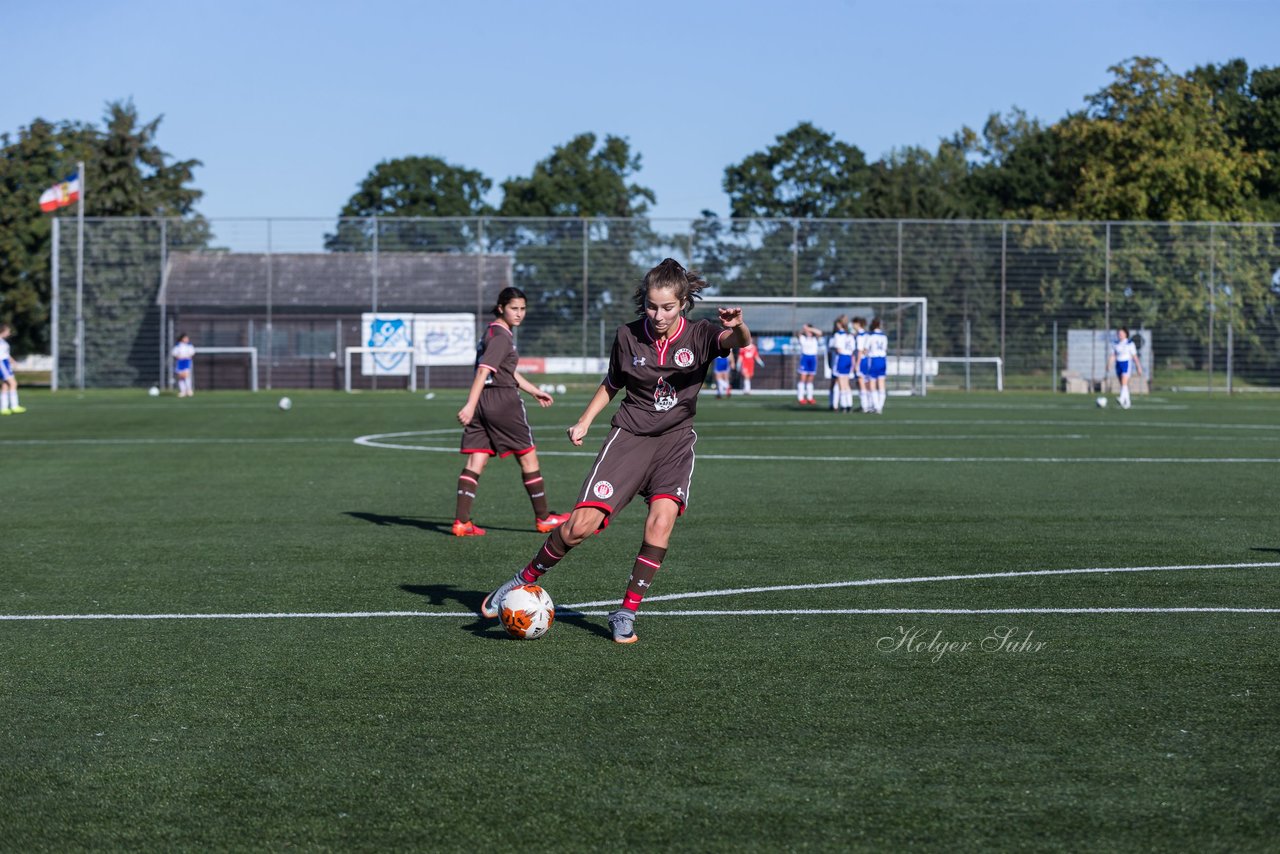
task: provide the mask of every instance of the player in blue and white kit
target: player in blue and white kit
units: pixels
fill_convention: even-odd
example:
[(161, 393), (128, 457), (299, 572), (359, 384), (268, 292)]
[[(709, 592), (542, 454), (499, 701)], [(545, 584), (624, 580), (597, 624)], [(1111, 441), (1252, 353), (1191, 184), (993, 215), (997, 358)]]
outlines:
[(797, 398), (800, 405), (815, 405), (813, 381), (817, 370), (819, 345), (822, 335), (820, 330), (806, 322), (797, 335), (800, 355), (797, 371), (799, 378), (797, 382)]
[(860, 409), (864, 413), (870, 411), (868, 392), (868, 380), (867, 373), (869, 366), (866, 356), (866, 321), (861, 317), (854, 317), (853, 322), (853, 330), (855, 349), (854, 360), (855, 374), (858, 386)]
[(881, 328), (880, 318), (875, 318), (871, 321), (870, 329), (865, 338), (867, 366), (868, 395), (872, 412), (882, 413), (886, 397), (885, 378), (887, 371), (887, 355), (888, 351), (887, 336)]
[(5, 416), (24, 413), (26, 409), (18, 404), (18, 386), (11, 358), (10, 347), (7, 340), (12, 333), (12, 328), (7, 324), (0, 324), (0, 415)]
[(1143, 371), (1136, 347), (1130, 338), (1127, 328), (1121, 327), (1117, 333), (1117, 338), (1112, 345), (1112, 352), (1109, 358), (1109, 362), (1114, 364), (1116, 375), (1120, 383), (1120, 390), (1118, 398), (1119, 405), (1124, 409), (1130, 408), (1129, 378), (1131, 365), (1136, 369), (1136, 373), (1140, 375)]
[(717, 356), (714, 361), (713, 374), (717, 398), (729, 397), (731, 393), (730, 377), (733, 366), (732, 353), (722, 356)]
[(178, 397), (191, 397), (194, 393), (192, 371), (195, 348), (191, 343), (189, 335), (185, 334), (180, 335), (177, 342), (172, 349), (171, 354), (174, 361), (174, 374), (177, 381)]
[(838, 390), (838, 409), (847, 413), (852, 411), (852, 389), (849, 381), (853, 373), (853, 359), (855, 351), (855, 341), (853, 333), (848, 329), (848, 321), (846, 315), (841, 315), (836, 322), (836, 328), (832, 335), (829, 347), (835, 355), (833, 370)]

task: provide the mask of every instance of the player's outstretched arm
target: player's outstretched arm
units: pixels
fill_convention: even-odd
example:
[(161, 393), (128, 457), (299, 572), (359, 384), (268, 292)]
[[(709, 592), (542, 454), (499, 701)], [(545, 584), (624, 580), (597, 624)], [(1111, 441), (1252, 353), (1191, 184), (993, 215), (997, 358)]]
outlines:
[(578, 421), (567, 429), (567, 433), (570, 440), (575, 446), (581, 446), (592, 422), (609, 403), (617, 392), (606, 383), (602, 383), (597, 389)]

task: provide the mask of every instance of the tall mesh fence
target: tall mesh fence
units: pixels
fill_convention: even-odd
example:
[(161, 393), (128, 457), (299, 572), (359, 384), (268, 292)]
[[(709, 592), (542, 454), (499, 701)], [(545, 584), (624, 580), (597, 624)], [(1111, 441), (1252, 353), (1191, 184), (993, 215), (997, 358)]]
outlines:
[[(923, 297), (928, 300), (929, 356), (961, 360), (1002, 360), (1006, 388), (1093, 390), (1102, 369), (1069, 371), (1068, 350), (1082, 341), (1073, 331), (1140, 330), (1154, 388), (1228, 390), (1280, 389), (1280, 249), (1276, 224), (1228, 224), (866, 220), (455, 219), (235, 220), (86, 219), (84, 226), (83, 281), (77, 288), (77, 221), (62, 218), (54, 274), (59, 295), (56, 362), (61, 384), (98, 387), (164, 384), (169, 376), (168, 350), (179, 331), (189, 332), (199, 347), (257, 347), (259, 386), (341, 388), (342, 348), (362, 344), (361, 316), (370, 312), (469, 312), (483, 325), (498, 290), (512, 284), (528, 293), (531, 311), (517, 334), (522, 357), (606, 357), (613, 327), (635, 317), (634, 290), (646, 270), (668, 255), (702, 271), (713, 286), (706, 296), (837, 297), (852, 301), (888, 297)], [(232, 352), (206, 369), (201, 381), (214, 387), (248, 387), (248, 360)], [(432, 373), (437, 384), (465, 384), (469, 370)], [(758, 329), (762, 333), (785, 336), (794, 330)]]

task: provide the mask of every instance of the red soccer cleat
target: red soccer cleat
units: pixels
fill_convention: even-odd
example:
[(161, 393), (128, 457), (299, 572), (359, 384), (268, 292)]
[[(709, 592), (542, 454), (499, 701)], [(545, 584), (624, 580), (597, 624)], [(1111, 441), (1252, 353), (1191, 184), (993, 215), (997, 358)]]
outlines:
[(560, 526), (569, 519), (569, 514), (564, 514), (550, 513), (544, 518), (535, 520), (537, 531), (541, 533), (548, 533)]
[(487, 533), (486, 530), (477, 526), (472, 521), (463, 522), (455, 519), (452, 528), (452, 532), (454, 536), (460, 537), (483, 536)]

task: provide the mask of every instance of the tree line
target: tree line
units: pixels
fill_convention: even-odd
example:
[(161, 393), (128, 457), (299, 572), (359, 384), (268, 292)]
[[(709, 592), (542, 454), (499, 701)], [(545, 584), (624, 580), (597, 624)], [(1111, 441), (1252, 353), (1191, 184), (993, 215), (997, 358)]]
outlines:
[[(1176, 74), (1158, 59), (1138, 57), (1111, 67), (1109, 83), (1084, 99), (1085, 106), (1048, 125), (1018, 109), (990, 115), (980, 129), (963, 127), (931, 148), (903, 146), (873, 162), (855, 145), (805, 120), (724, 171), (722, 186), (728, 198), (728, 221), (707, 210), (683, 245), (745, 287), (777, 275), (772, 259), (793, 250), (807, 256), (805, 292), (832, 294), (849, 275), (848, 261), (830, 257), (833, 244), (821, 228), (796, 247), (796, 229), (777, 224), (756, 228), (752, 239), (736, 245), (732, 236), (753, 229), (745, 220), (872, 219), (1028, 219), (1050, 224), (1069, 220), (1280, 222), (1280, 68), (1251, 68), (1240, 59)], [(370, 220), (376, 217), (432, 217), (437, 225), (377, 232), (382, 251), (474, 251), (477, 246), (514, 254), (517, 283), (535, 287), (551, 312), (574, 318), (581, 309), (580, 280), (550, 262), (583, 240), (583, 230), (626, 232), (592, 260), (592, 278), (631, 280), (638, 250), (676, 243), (643, 220), (657, 196), (639, 180), (643, 160), (624, 137), (581, 132), (534, 164), (529, 174), (500, 182), (500, 202), (489, 202), (495, 183), (478, 170), (433, 156), (398, 157), (375, 164), (337, 214), (325, 247), (331, 251), (367, 250), (374, 237)], [(86, 215), (172, 217), (185, 224), (184, 244), (198, 245), (208, 229), (195, 208), (203, 194), (192, 185), (197, 159), (176, 159), (158, 146), (159, 118), (143, 122), (131, 101), (108, 103), (101, 125), (36, 119), (15, 133), (0, 134), (0, 318), (15, 325), (15, 352), (42, 352), (48, 349), (50, 220), (35, 204), (40, 193), (70, 172), (78, 159), (91, 163)], [(1065, 229), (1019, 233), (1024, 247), (1096, 241)], [(480, 236), (466, 217), (564, 219), (563, 224), (534, 228), (496, 221)], [(604, 287), (593, 297), (602, 313), (625, 310), (626, 299)], [(600, 218), (636, 219), (624, 226)]]

